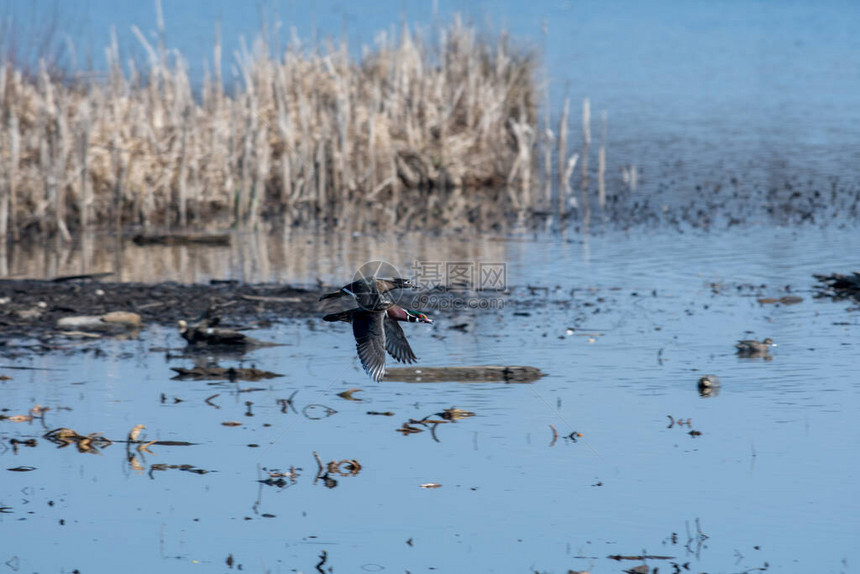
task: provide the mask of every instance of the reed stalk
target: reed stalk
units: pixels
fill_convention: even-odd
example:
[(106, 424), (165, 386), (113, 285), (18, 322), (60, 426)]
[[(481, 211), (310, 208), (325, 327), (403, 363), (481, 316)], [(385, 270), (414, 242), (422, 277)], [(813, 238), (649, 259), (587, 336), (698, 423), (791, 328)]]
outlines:
[[(365, 48), (360, 59), (350, 58), (344, 40), (310, 50), (293, 37), (278, 57), (273, 57), (265, 36), (234, 54), (235, 83), (224, 79), (220, 30), (215, 35), (211, 68), (195, 98), (184, 57), (167, 47), (167, 35), (160, 2), (156, 2), (157, 37), (154, 46), (138, 28), (132, 28), (146, 58), (123, 65), (115, 32), (105, 50), (108, 64), (104, 77), (70, 72), (73, 83), (51, 75), (44, 63), (37, 74), (27, 74), (10, 60), (0, 64), (0, 235), (16, 238), (23, 230), (52, 232), (68, 240), (71, 232), (105, 225), (120, 231), (128, 225), (169, 225), (206, 227), (231, 218), (236, 224), (253, 224), (276, 215), (332, 209), (344, 202), (379, 203), (389, 215), (415, 218), (432, 204), (428, 190), (463, 191), (509, 184), (521, 207), (533, 207), (536, 163), (543, 153), (543, 178), (549, 183), (552, 167), (551, 130), (538, 128), (536, 103), (542, 99), (535, 82), (536, 59), (530, 50), (516, 47), (505, 34), (483, 36), (457, 18), (433, 31), (435, 41), (428, 42), (422, 32), (404, 24), (397, 40), (388, 32), (379, 35), (374, 46)], [(559, 174), (566, 154), (566, 126), (559, 144)]]
[(605, 208), (606, 198), (605, 176), (606, 162), (606, 146), (607, 124), (607, 114), (604, 110), (601, 114), (601, 136), (598, 157), (598, 202), (601, 209)]

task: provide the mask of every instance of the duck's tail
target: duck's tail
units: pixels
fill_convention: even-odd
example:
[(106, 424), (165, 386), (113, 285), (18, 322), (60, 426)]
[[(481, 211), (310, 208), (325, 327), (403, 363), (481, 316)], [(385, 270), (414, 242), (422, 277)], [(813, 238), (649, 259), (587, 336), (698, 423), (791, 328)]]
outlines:
[(331, 298), (336, 298), (341, 297), (345, 294), (341, 291), (339, 290), (334, 292), (326, 294), (320, 297), (320, 301)]
[(352, 311), (349, 310), (336, 313), (329, 314), (323, 317), (324, 321), (331, 322), (337, 322), (339, 321), (348, 322), (348, 323), (352, 321)]

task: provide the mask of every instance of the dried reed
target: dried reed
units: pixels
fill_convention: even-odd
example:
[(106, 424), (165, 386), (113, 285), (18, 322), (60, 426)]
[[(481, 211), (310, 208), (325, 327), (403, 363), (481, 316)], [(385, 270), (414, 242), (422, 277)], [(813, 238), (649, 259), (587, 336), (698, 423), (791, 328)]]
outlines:
[(358, 62), (349, 56), (345, 42), (309, 48), (294, 38), (280, 57), (273, 57), (265, 33), (233, 55), (233, 84), (225, 83), (219, 34), (213, 46), (213, 73), (206, 74), (199, 92), (193, 91), (185, 58), (165, 46), (164, 21), (158, 10), (158, 41), (154, 47), (137, 28), (133, 29), (149, 61), (123, 64), (115, 34), (105, 52), (109, 66), (101, 81), (90, 74), (69, 72), (63, 81), (52, 76), (44, 62), (35, 76), (8, 61), (0, 67), (0, 235), (12, 238), (25, 231), (47, 231), (63, 237), (91, 226), (203, 226), (228, 216), (233, 223), (254, 225), (265, 218), (299, 209), (330, 212), (349, 201), (371, 201), (408, 210), (419, 204), (428, 209), (435, 200), (429, 190), (462, 190), (510, 184), (517, 205), (529, 206), (538, 144), (536, 62), (530, 50), (514, 47), (505, 33), (488, 39), (456, 17), (450, 25), (433, 30), (431, 40), (405, 25), (398, 38), (382, 32)]

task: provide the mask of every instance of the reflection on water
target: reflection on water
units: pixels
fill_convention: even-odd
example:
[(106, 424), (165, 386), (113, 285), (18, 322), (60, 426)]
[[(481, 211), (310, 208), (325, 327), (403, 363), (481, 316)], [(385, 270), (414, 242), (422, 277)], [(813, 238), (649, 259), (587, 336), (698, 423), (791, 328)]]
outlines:
[[(813, 272), (851, 269), (856, 254), (831, 249), (853, 238), (853, 230), (749, 229), (723, 234), (617, 233), (569, 241), (557, 235), (501, 240), (410, 234), (374, 238), (348, 235), (324, 241), (307, 234), (268, 236), (257, 246), (272, 262), (240, 266), (240, 248), (185, 252), (185, 262), (198, 260), (197, 281), (212, 274), (310, 283), (319, 275), (339, 279), (359, 261), (383, 255), (407, 266), (410, 257), (495, 258), (507, 262), (509, 282), (518, 286), (501, 309), (438, 312), (434, 325), (405, 325), (421, 366), (532, 365), (548, 375), (531, 385), (369, 382), (358, 363), (349, 325), (287, 320), (252, 332), (259, 339), (286, 344), (237, 355), (207, 357), (207, 363), (284, 373), (282, 377), (249, 381), (172, 379), (175, 367), (191, 369), (201, 357), (185, 357), (177, 328), (148, 325), (137, 341), (63, 342), (53, 351), (3, 361), (4, 416), (27, 415), (36, 404), (51, 408), (38, 416), (0, 420), (0, 466), (5, 486), (0, 496), (0, 533), (21, 571), (93, 570), (134, 557), (136, 567), (150, 571), (179, 569), (180, 565), (242, 565), (242, 570), (309, 572), (322, 561), (335, 572), (427, 570), (517, 572), (582, 570), (616, 572), (623, 567), (607, 556), (648, 554), (673, 557), (647, 561), (663, 570), (742, 571), (771, 567), (783, 570), (840, 571), (855, 558), (860, 511), (851, 478), (859, 472), (854, 430), (860, 395), (856, 377), (858, 319), (841, 303), (812, 298)], [(769, 337), (778, 343), (769, 361), (736, 356), (736, 340)], [(42, 436), (57, 428), (74, 429), (73, 441), (62, 449)], [(719, 393), (700, 395), (698, 380), (706, 373), (719, 377)], [(792, 305), (759, 303), (789, 295), (803, 300)], [(160, 258), (140, 249), (138, 267)], [(161, 259), (184, 250), (156, 248)], [(47, 536), (56, 552), (43, 552)]]
[(12, 244), (4, 251), (0, 250), (0, 275), (12, 278), (41, 278), (111, 272), (108, 281), (145, 282), (176, 281), (186, 283), (200, 283), (215, 279), (234, 279), (245, 282), (279, 282), (298, 284), (313, 282), (319, 279), (334, 284), (349, 276), (365, 261), (386, 260), (408, 275), (415, 261), (506, 261), (507, 243), (497, 237), (473, 234), (467, 236), (417, 233), (314, 233), (287, 228), (269, 233), (233, 233), (229, 246), (171, 245), (140, 246), (128, 240), (118, 241), (112, 236), (88, 236), (72, 244), (53, 241), (47, 244)]

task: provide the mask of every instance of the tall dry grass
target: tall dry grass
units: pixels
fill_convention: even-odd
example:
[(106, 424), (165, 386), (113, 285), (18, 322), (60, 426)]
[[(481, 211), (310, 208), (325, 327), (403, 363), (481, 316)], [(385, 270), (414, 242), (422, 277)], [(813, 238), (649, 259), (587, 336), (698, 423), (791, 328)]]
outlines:
[(155, 46), (138, 29), (133, 29), (147, 55), (146, 62), (122, 59), (115, 36), (105, 51), (109, 65), (105, 76), (79, 75), (77, 81), (57, 80), (44, 63), (34, 74), (8, 62), (0, 65), (0, 237), (14, 237), (31, 230), (54, 232), (67, 239), (73, 231), (95, 227), (202, 226), (214, 221), (252, 225), (270, 216), (296, 209), (319, 212), (352, 202), (397, 206), (404, 201), (433, 203), (429, 191), (509, 186), (511, 199), (518, 206), (531, 204), (539, 135), (536, 106), (540, 96), (534, 79), (537, 62), (531, 50), (515, 46), (505, 34), (485, 38), (458, 18), (425, 36), (404, 25), (397, 38), (382, 32), (358, 60), (351, 58), (345, 41), (309, 48), (294, 38), (278, 58), (262, 35), (249, 47), (227, 57), (216, 39), (211, 64), (198, 91), (193, 89), (185, 58), (165, 47), (164, 24), (159, 12), (159, 35)]

